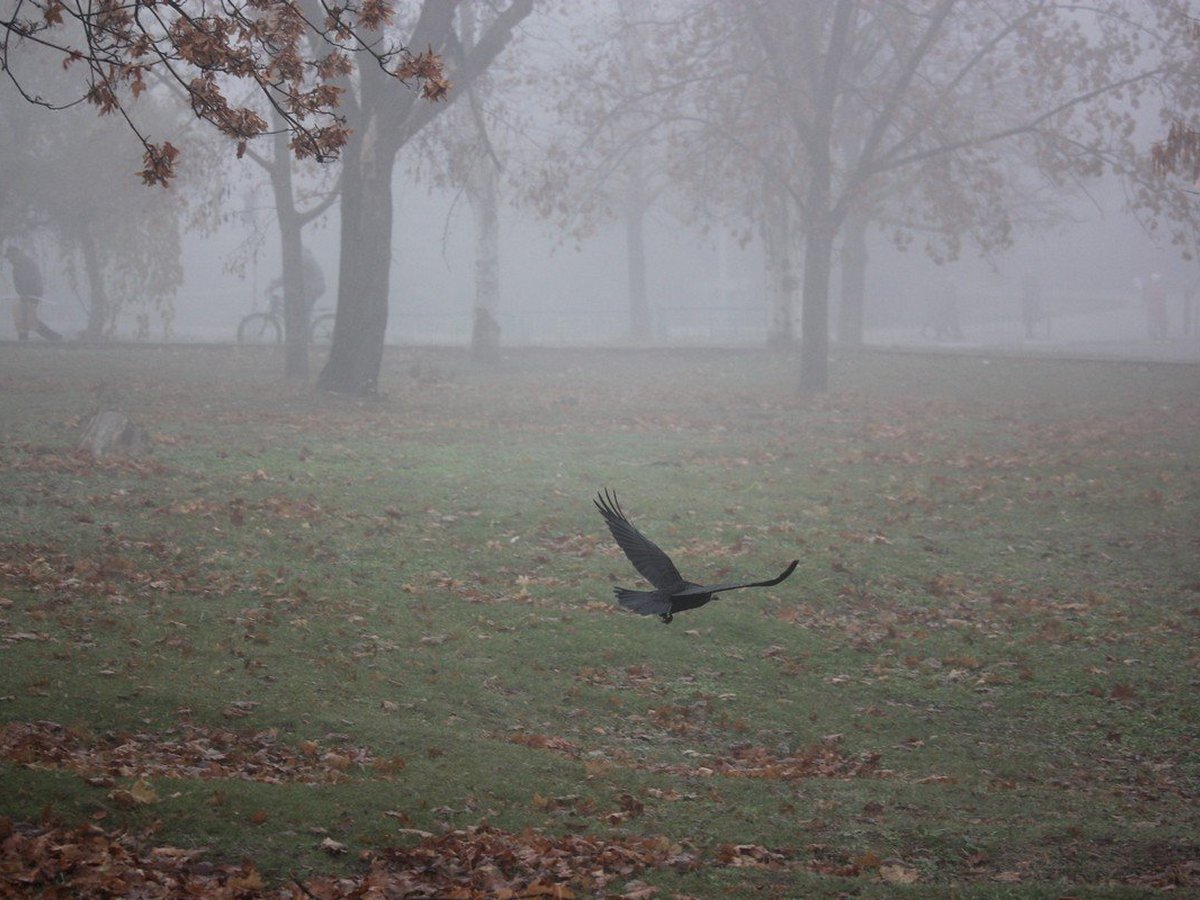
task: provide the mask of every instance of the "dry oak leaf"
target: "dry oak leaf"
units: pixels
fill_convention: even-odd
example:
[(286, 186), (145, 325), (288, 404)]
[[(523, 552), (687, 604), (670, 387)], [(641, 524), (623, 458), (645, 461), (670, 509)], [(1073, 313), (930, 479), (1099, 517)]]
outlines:
[(916, 867), (901, 861), (886, 861), (879, 868), (879, 874), (883, 881), (893, 884), (915, 884), (919, 879), (919, 872)]

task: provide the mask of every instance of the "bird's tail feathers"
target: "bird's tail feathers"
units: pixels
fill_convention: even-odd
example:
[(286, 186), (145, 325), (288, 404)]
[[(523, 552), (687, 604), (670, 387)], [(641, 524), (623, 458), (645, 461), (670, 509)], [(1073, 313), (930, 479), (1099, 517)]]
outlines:
[(627, 609), (643, 615), (669, 615), (671, 611), (670, 596), (664, 596), (660, 591), (637, 591), (618, 587), (614, 589), (614, 594), (618, 602)]

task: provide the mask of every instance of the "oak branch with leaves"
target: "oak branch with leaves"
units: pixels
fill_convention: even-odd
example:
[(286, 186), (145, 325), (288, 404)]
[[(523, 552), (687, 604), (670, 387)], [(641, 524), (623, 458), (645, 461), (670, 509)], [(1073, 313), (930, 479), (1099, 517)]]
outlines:
[[(144, 167), (139, 174), (147, 184), (169, 185), (179, 151), (170, 141), (152, 141), (130, 114), (130, 104), (149, 87), (160, 83), (185, 99), (194, 113), (236, 142), (239, 157), (250, 140), (269, 132), (268, 119), (260, 110), (263, 101), (279, 113), (296, 157), (325, 161), (337, 157), (349, 134), (345, 118), (337, 112), (343, 88), (338, 82), (352, 72), (351, 55), (370, 56), (382, 71), (402, 83), (418, 87), (427, 100), (443, 99), (449, 89), (440, 58), (430, 50), (415, 53), (387, 39), (385, 29), (395, 13), (392, 0), (15, 0), (10, 16), (0, 19), (0, 66), (27, 101), (54, 109), (87, 101), (101, 113), (121, 115), (144, 146)], [(65, 102), (49, 102), (15, 72), (9, 62), (27, 41), (61, 54), (64, 69), (84, 69), (79, 94)]]

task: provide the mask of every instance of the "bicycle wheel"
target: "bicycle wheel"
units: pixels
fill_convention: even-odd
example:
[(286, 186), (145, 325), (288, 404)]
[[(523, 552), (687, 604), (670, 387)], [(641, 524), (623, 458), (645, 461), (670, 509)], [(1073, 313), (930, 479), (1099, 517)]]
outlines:
[(279, 344), (282, 340), (282, 330), (278, 321), (275, 317), (264, 313), (254, 313), (244, 317), (240, 322), (237, 333), (237, 340), (239, 344)]
[(310, 343), (315, 345), (328, 346), (332, 341), (335, 318), (335, 314), (327, 313), (317, 316), (312, 322), (310, 328)]

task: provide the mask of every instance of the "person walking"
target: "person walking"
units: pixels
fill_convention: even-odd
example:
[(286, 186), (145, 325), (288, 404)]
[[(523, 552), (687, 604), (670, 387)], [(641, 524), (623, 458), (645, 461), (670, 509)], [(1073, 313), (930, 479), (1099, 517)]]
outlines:
[(1034, 339), (1036, 331), (1036, 326), (1043, 320), (1047, 320), (1047, 333), (1049, 330), (1048, 321), (1043, 308), (1040, 282), (1034, 274), (1028, 273), (1021, 280), (1021, 316), (1026, 339)]
[(1143, 298), (1147, 320), (1147, 326), (1149, 337), (1155, 341), (1166, 341), (1168, 330), (1167, 299), (1166, 287), (1159, 272), (1153, 272), (1143, 286)]
[(50, 342), (62, 340), (62, 335), (41, 321), (38, 315), (38, 308), (44, 289), (42, 275), (35, 261), (19, 247), (9, 246), (4, 254), (11, 264), (13, 285), (18, 296), (13, 305), (13, 317), (19, 340), (23, 342), (28, 340), (29, 332), (33, 330)]

